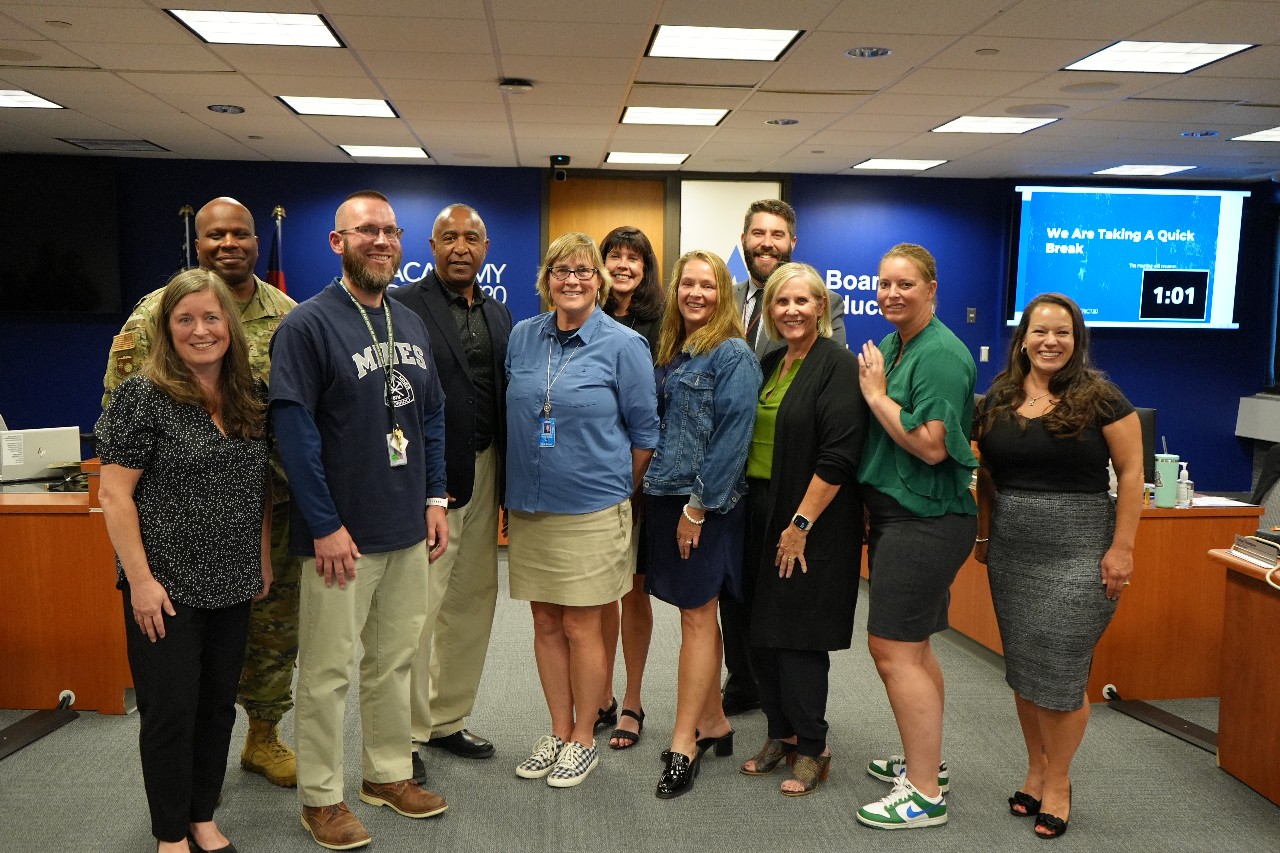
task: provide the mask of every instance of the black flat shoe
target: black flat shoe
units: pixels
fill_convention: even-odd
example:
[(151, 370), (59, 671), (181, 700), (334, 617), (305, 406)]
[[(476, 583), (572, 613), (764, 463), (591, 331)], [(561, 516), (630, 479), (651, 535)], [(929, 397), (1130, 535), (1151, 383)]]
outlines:
[(470, 732), (465, 728), (450, 735), (439, 737), (434, 737), (427, 741), (427, 746), (435, 748), (442, 748), (460, 757), (478, 759), (488, 758), (494, 755), (495, 749), (493, 743), (484, 738)]
[(721, 757), (733, 755), (733, 746), (734, 730), (730, 729), (726, 734), (718, 737), (712, 737), (698, 738), (696, 741), (697, 753), (699, 757), (706, 752), (714, 747), (714, 754)]
[(232, 843), (220, 848), (208, 850), (201, 848), (192, 835), (188, 834), (187, 840), (190, 853), (239, 853)]
[(608, 708), (602, 708), (598, 709), (596, 722), (594, 724), (593, 731), (599, 731), (610, 726), (616, 726), (618, 705), (615, 697)]
[[(1041, 801), (1020, 790), (1008, 799), (1011, 814), (1018, 816), (1034, 816), (1040, 813)], [(1022, 810), (1018, 810), (1017, 806), (1021, 806)]]
[(680, 796), (691, 790), (699, 769), (698, 757), (691, 758), (679, 752), (668, 752), (667, 766), (657, 786), (656, 796), (661, 799), (672, 799)]

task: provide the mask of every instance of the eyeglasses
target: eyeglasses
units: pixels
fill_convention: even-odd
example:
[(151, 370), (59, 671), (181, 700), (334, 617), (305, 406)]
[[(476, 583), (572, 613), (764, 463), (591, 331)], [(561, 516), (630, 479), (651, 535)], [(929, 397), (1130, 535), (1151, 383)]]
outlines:
[(393, 226), (389, 226), (380, 228), (372, 225), (362, 225), (356, 227), (345, 229), (341, 229), (336, 232), (340, 234), (357, 233), (368, 239), (376, 239), (380, 235), (389, 241), (399, 240), (404, 232), (403, 228)]
[(556, 281), (562, 282), (567, 280), (572, 273), (579, 281), (589, 281), (596, 274), (597, 270), (593, 268), (581, 267), (574, 269), (566, 267), (554, 267), (549, 270), (550, 277)]

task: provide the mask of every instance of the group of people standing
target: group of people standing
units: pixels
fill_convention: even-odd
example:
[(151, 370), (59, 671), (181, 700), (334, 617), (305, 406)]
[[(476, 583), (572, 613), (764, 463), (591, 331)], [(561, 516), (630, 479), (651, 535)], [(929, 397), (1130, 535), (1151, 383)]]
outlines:
[[(944, 681), (929, 638), (946, 627), (950, 582), (970, 554), (988, 565), (1029, 771), (1008, 806), (1047, 838), (1065, 833), (1070, 809), (1069, 765), (1088, 721), (1084, 693), (1092, 651), (1129, 579), (1141, 488), (1141, 444), (1131, 405), (1089, 362), (1082, 314), (1066, 296), (1043, 295), (1026, 308), (1005, 369), (975, 409), (976, 366), (964, 345), (936, 318), (937, 272), (930, 252), (915, 244), (896, 245), (881, 259), (877, 303), (895, 330), (878, 344), (845, 347), (842, 310), (812, 266), (793, 262), (795, 211), (776, 198), (750, 205), (741, 241), (749, 279), (736, 284), (722, 258), (704, 250), (684, 253), (664, 286), (650, 240), (636, 228), (617, 228), (600, 243), (578, 232), (551, 241), (536, 283), (548, 312), (520, 322), (476, 284), (489, 241), (477, 211), (450, 204), (432, 224), (433, 272), (420, 283), (387, 290), (402, 261), (401, 230), (386, 196), (366, 190), (341, 203), (329, 239), (343, 273), (301, 306), (251, 274), (258, 250), (250, 213), (232, 199), (215, 199), (196, 216), (201, 264), (144, 299), (114, 344), (98, 437), (104, 514), (116, 553), (140, 715), (143, 773), (158, 850), (235, 850), (214, 822), (238, 691), (252, 721), (242, 765), (285, 785), (277, 764), (296, 772), (304, 826), (321, 847), (352, 850), (372, 839), (345, 803), (342, 732), (345, 698), (361, 640), (362, 801), (418, 819), (443, 813), (448, 804), (421, 786), (426, 770), (415, 741), (475, 759), (494, 755), (493, 743), (467, 730), (496, 603), (498, 507), (507, 508), (511, 597), (530, 602), (536, 663), (550, 724), (515, 773), (563, 789), (581, 784), (600, 763), (596, 731), (617, 751), (640, 742), (645, 716), (640, 694), (656, 597), (681, 611), (675, 723), (655, 793), (665, 800), (691, 791), (705, 756), (733, 754), (732, 714), (761, 707), (768, 739), (739, 769), (757, 777), (787, 766), (783, 796), (812, 794), (830, 773), (827, 708), (830, 652), (851, 646), (864, 540), (869, 574), (868, 645), (898, 725), (902, 753), (869, 761), (866, 771), (894, 787), (856, 812), (859, 822), (888, 830), (946, 823), (949, 770), (942, 758)], [(277, 737), (278, 714), (257, 724), (245, 685), (253, 683), (257, 610), (278, 598), (283, 584), (292, 595), (262, 618), (285, 622), (275, 674), (286, 695), (297, 652), (297, 757)], [(620, 638), (627, 682), (620, 706), (613, 689), (613, 663)], [(262, 337), (245, 337), (257, 314), (272, 318)], [(1118, 497), (1107, 496), (1107, 462), (1117, 473)]]

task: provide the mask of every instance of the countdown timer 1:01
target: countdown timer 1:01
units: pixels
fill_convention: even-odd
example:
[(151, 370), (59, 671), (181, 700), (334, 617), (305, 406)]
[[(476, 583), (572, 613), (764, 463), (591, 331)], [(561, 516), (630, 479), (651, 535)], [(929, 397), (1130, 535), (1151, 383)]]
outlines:
[(1209, 271), (1205, 270), (1144, 270), (1142, 280), (1140, 318), (1154, 320), (1189, 320), (1204, 321), (1207, 312)]

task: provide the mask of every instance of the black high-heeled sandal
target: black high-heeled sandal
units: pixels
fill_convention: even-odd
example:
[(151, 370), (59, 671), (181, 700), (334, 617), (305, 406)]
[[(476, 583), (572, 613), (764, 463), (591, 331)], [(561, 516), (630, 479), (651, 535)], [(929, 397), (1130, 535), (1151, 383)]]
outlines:
[(618, 704), (615, 696), (609, 707), (598, 709), (597, 718), (593, 727), (593, 731), (599, 731), (610, 726), (615, 726), (617, 722), (617, 714)]
[[(1018, 816), (1024, 816), (1033, 817), (1039, 814), (1041, 806), (1041, 801), (1020, 790), (1008, 799), (1011, 814)], [(1020, 806), (1023, 810), (1019, 811), (1016, 806)]]
[[(640, 739), (643, 729), (645, 713), (641, 708), (638, 713), (624, 708), (620, 713), (620, 717), (629, 717), (635, 719), (638, 724), (638, 729), (634, 732), (616, 727), (610, 736), (609, 747), (614, 750), (620, 750), (629, 748), (635, 745)], [(612, 740), (618, 740), (622, 742), (615, 745)]]
[[(1064, 819), (1042, 811), (1035, 818), (1035, 825), (1034, 834), (1040, 839), (1051, 839), (1060, 837), (1066, 833), (1068, 825), (1068, 819)], [(1069, 806), (1073, 795), (1073, 790), (1069, 785)], [(1039, 832), (1039, 828), (1050, 830), (1047, 832)]]
[(731, 728), (726, 734), (718, 737), (697, 738), (696, 745), (698, 757), (714, 747), (714, 754), (721, 757), (733, 755), (733, 740), (735, 731)]
[(691, 790), (699, 770), (701, 751), (692, 758), (682, 753), (668, 751), (667, 766), (657, 786), (656, 796), (661, 799), (672, 799), (680, 796)]

